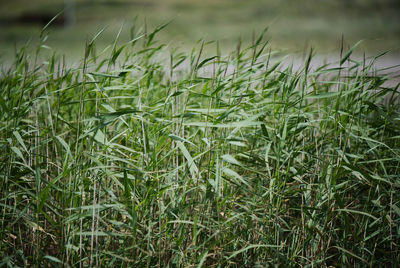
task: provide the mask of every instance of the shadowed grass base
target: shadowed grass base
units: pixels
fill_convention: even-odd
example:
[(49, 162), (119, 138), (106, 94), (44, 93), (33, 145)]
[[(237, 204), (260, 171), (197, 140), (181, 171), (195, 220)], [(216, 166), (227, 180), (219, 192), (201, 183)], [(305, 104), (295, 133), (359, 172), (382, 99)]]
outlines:
[(394, 267), (399, 263), (400, 217), (400, 114), (397, 87), (383, 86), (390, 77), (374, 74), (374, 64), (351, 60), (352, 50), (343, 53), (336, 67), (312, 65), (312, 52), (299, 70), (284, 66), (274, 58), (262, 36), (254, 38), (252, 46), (243, 49), (240, 45), (231, 55), (216, 49), (215, 57), (202, 57), (203, 48), (214, 44), (198, 43), (190, 54), (178, 52), (154, 41), (160, 27), (153, 32), (136, 33), (133, 40), (122, 45), (115, 42), (108, 51), (96, 55), (95, 41), (88, 42), (85, 56), (77, 67), (67, 67), (57, 55), (42, 60), (40, 47), (35, 55), (29, 55), (22, 50), (16, 55), (13, 66), (2, 72), (0, 83), (0, 177), (0, 266), (33, 266), (188, 267), (323, 266), (381, 266)]

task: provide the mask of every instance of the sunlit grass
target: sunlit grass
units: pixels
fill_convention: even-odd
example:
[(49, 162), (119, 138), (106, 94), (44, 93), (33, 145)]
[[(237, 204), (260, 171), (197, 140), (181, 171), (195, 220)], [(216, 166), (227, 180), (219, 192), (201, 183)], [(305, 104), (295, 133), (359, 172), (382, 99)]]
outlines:
[[(15, 55), (14, 64), (0, 75), (0, 147), (1, 205), (0, 264), (6, 266), (108, 266), (231, 267), (275, 266), (287, 267), (308, 266), (389, 266), (399, 264), (400, 208), (400, 123), (398, 87), (385, 86), (390, 77), (376, 74), (372, 59), (359, 62), (352, 60), (352, 50), (344, 51), (336, 65), (314, 66), (312, 50), (301, 68), (283, 67), (262, 36), (254, 38), (251, 47), (244, 48), (239, 44), (233, 53), (221, 52), (217, 43), (198, 42), (189, 54), (159, 43), (155, 37), (161, 27), (152, 32), (135, 31), (132, 41), (121, 45), (117, 40), (105, 51), (97, 51), (95, 39), (87, 43), (85, 56), (75, 65), (65, 65), (65, 59), (56, 55), (44, 58), (40, 47), (34, 55), (21, 50)], [(214, 56), (203, 56), (204, 48), (215, 47)]]

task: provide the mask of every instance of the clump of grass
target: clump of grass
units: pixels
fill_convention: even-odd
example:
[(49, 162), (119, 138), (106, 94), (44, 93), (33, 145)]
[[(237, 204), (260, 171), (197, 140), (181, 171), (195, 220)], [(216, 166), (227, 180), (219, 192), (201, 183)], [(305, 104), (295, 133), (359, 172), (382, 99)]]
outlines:
[(79, 65), (71, 67), (55, 55), (42, 59), (42, 42), (33, 58), (22, 49), (15, 56), (15, 63), (2, 72), (0, 83), (0, 147), (1, 205), (0, 258), (1, 266), (167, 266), (171, 267), (204, 266), (289, 266), (395, 266), (399, 263), (400, 219), (400, 123), (398, 87), (384, 85), (390, 77), (374, 74), (373, 60), (368, 64), (352, 60), (351, 51), (342, 55), (336, 67), (323, 65), (316, 68), (312, 61), (312, 51), (300, 70), (284, 66), (274, 57), (262, 35), (249, 47), (227, 54), (217, 50), (213, 57), (201, 55), (204, 47), (213, 45), (202, 41), (187, 55), (156, 42), (155, 36), (165, 25), (151, 32), (137, 31), (130, 42), (120, 45), (116, 40), (108, 49), (96, 55), (95, 39), (87, 43), (85, 55)]

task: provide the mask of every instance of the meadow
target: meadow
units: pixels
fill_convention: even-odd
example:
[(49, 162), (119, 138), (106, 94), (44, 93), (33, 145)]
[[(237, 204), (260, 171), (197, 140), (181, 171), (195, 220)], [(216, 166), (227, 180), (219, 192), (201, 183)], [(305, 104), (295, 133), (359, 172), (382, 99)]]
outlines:
[[(119, 37), (102, 51), (95, 44), (102, 32), (87, 40), (84, 55), (74, 64), (66, 64), (66, 57), (48, 53), (46, 26), (42, 31), (39, 44), (33, 48), (24, 47), (17, 51), (10, 66), (2, 66), (0, 85), (0, 225), (0, 266), (73, 267), (340, 267), (398, 267), (400, 260), (400, 108), (398, 85), (390, 84), (390, 73), (383, 74), (373, 66), (379, 56), (355, 60), (353, 54), (358, 44), (348, 49), (343, 46), (334, 65), (313, 63), (314, 51), (309, 51), (300, 69), (284, 63), (270, 47), (262, 32), (252, 38), (249, 47), (239, 43), (231, 53), (221, 49), (218, 42), (198, 41), (189, 53), (159, 41), (157, 35), (165, 25), (152, 29), (144, 27), (131, 29), (132, 40), (120, 43)], [(206, 49), (214, 54), (203, 54)]]

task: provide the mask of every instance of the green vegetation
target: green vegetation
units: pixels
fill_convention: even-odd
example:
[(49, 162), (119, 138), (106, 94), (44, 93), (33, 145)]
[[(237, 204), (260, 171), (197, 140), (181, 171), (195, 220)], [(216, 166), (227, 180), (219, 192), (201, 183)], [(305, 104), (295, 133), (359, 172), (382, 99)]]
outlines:
[[(97, 51), (95, 39), (87, 43), (85, 56), (78, 65), (69, 66), (57, 55), (43, 56), (44, 42), (40, 43), (35, 54), (29, 54), (26, 47), (17, 52), (13, 66), (3, 66), (0, 82), (0, 208), (0, 266), (72, 266), (189, 267), (322, 266), (396, 266), (400, 261), (400, 105), (397, 87), (386, 84), (390, 77), (377, 74), (372, 59), (359, 62), (352, 59), (352, 49), (343, 52), (337, 65), (314, 66), (312, 50), (300, 70), (281, 64), (261, 35), (247, 49), (240, 45), (230, 55), (220, 51), (218, 43), (198, 42), (191, 53), (184, 53), (158, 42), (155, 35), (163, 26), (152, 32), (133, 31), (133, 39), (121, 45), (117, 40), (106, 51)], [(215, 48), (214, 56), (203, 56), (204, 47)]]

